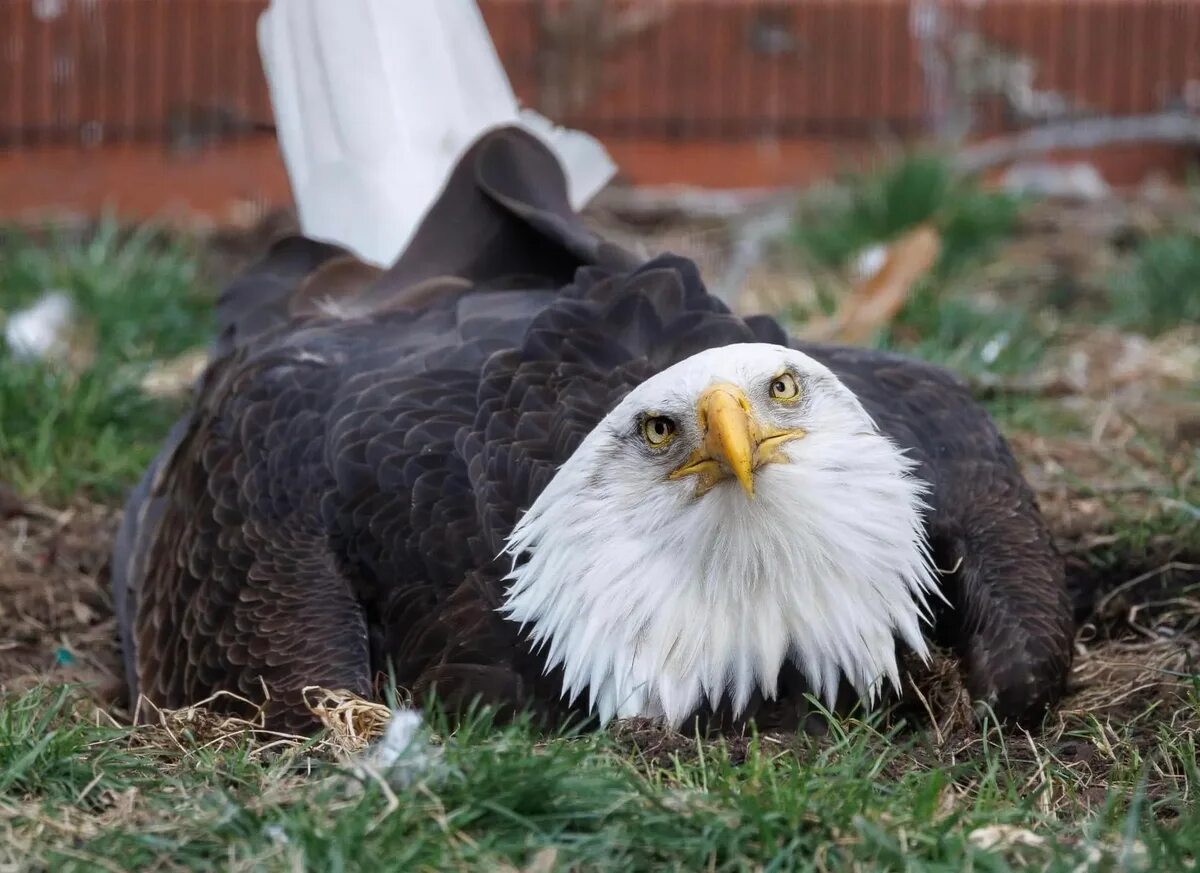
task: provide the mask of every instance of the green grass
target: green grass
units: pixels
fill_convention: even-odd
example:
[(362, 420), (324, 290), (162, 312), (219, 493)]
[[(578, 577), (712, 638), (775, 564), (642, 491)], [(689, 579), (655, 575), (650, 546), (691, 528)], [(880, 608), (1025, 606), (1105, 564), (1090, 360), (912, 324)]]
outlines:
[(1131, 264), (1110, 283), (1109, 297), (1113, 318), (1121, 327), (1155, 335), (1184, 323), (1200, 324), (1200, 236), (1183, 232), (1147, 239), (1138, 249)]
[(77, 378), (58, 365), (20, 362), (0, 352), (0, 478), (23, 492), (58, 502), (75, 493), (110, 500), (137, 479), (179, 408), (144, 396), (137, 384), (151, 363), (207, 342), (211, 334), (211, 298), (198, 278), (195, 251), (186, 241), (145, 230), (125, 234), (112, 222), (104, 223), (82, 243), (64, 237), (38, 244), (16, 233), (0, 237), (0, 311), (12, 312), (31, 303), (47, 290), (58, 289), (70, 295), (84, 322), (95, 331), (97, 351), (93, 366)]
[(883, 330), (877, 340), (877, 346), (904, 352), (946, 367), (966, 377), (986, 374), (1004, 376), (1027, 372), (1036, 366), (1042, 359), (1048, 337), (1025, 311), (1012, 306), (985, 308), (964, 293), (953, 294), (930, 283), (920, 285), (893, 323)]
[(73, 805), (89, 806), (90, 787), (97, 789), (97, 798), (106, 792), (123, 791), (156, 773), (151, 760), (120, 753), (119, 742), (126, 732), (119, 728), (96, 726), (71, 717), (70, 707), (75, 695), (69, 687), (57, 687), (26, 695), (6, 698), (0, 710), (0, 795), (6, 798), (26, 796), (71, 796)]
[(983, 189), (973, 180), (956, 175), (951, 164), (937, 154), (913, 154), (880, 172), (846, 177), (840, 189), (840, 197), (803, 207), (795, 228), (795, 241), (819, 262), (830, 267), (844, 267), (853, 256), (871, 244), (886, 242), (922, 223), (929, 222), (938, 229), (943, 247), (935, 272), (944, 278), (965, 268), (1014, 231), (1022, 202), (1012, 195)]
[[(1009, 376), (1030, 372), (1042, 362), (1042, 351), (1053, 339), (1021, 304), (980, 303), (978, 276), (971, 271), (1015, 233), (1025, 200), (956, 175), (950, 163), (937, 154), (911, 154), (879, 172), (849, 176), (832, 192), (802, 205), (793, 234), (794, 243), (820, 267), (845, 272), (857, 254), (874, 244), (885, 243), (920, 224), (931, 223), (939, 232), (943, 249), (932, 271), (917, 285), (896, 320), (875, 337), (876, 346), (910, 353), (970, 376)], [(1179, 325), (1200, 323), (1200, 235), (1178, 231), (1147, 238), (1108, 283), (1108, 319), (1123, 329), (1154, 336)], [(815, 314), (828, 315), (837, 308), (838, 296), (823, 286), (819, 273), (818, 313), (797, 312), (799, 320)], [(1049, 289), (1042, 304), (1053, 304), (1058, 289)]]
[(1087, 560), (1096, 568), (1149, 566), (1176, 559), (1193, 562), (1200, 558), (1200, 446), (1165, 447), (1160, 440), (1142, 434), (1132, 441), (1143, 461), (1137, 464), (1122, 456), (1114, 456), (1113, 481), (1128, 480), (1131, 473), (1157, 468), (1160, 485), (1143, 487), (1126, 493), (1104, 489), (1105, 483), (1082, 482), (1068, 475), (1063, 480), (1079, 497), (1098, 500), (1111, 517), (1111, 531), (1101, 547), (1088, 551)]
[[(1102, 536), (1082, 550), (1082, 556), (1099, 585), (1110, 584), (1123, 573), (1131, 576), (1177, 559), (1190, 564), (1200, 558), (1200, 446), (1173, 443), (1152, 432), (1144, 431), (1106, 452), (1104, 475), (1087, 479), (1066, 468), (1057, 472), (1057, 484), (1077, 501), (1093, 504), (1106, 519)], [(1004, 434), (1034, 434), (1048, 441), (1066, 440), (1076, 444), (1092, 444), (1092, 421), (1058, 399), (1022, 393), (1000, 392), (982, 402)]]
[(981, 401), (1003, 433), (1023, 432), (1053, 437), (1068, 434), (1086, 434), (1087, 426), (1078, 413), (1066, 408), (1058, 400), (1025, 393), (1014, 393), (1002, 392)]
[[(1075, 722), (1056, 742), (1031, 746), (1023, 737), (988, 730), (965, 746), (955, 739), (938, 746), (932, 734), (888, 734), (864, 722), (836, 725), (826, 738), (753, 738), (737, 746), (681, 739), (669, 754), (652, 754), (627, 737), (604, 735), (544, 738), (521, 726), (497, 729), (482, 718), (463, 726), (444, 743), (444, 762), (414, 786), (389, 792), (375, 779), (359, 780), (333, 760), (301, 748), (266, 758), (246, 739), (206, 751), (196, 736), (165, 744), (163, 731), (95, 726), (76, 714), (64, 692), (40, 690), (0, 699), (0, 749), (4, 762), (21, 761), (18, 778), (0, 782), (0, 823), (10, 834), (0, 847), (0, 861), (60, 870), (151, 869), (361, 870), (523, 869), (540, 855), (556, 869), (871, 870), (1005, 870), (1022, 860), (1050, 870), (1072, 870), (1091, 859), (1090, 869), (1186, 870), (1200, 844), (1200, 822), (1182, 788), (1163, 790), (1165, 772), (1192, 781), (1198, 775), (1194, 737), (1166, 732), (1140, 736), (1141, 724)], [(1015, 828), (1040, 843), (1028, 848), (980, 849), (981, 828)], [(1065, 756), (1081, 746), (1096, 751), (1096, 760), (1084, 768)], [(1144, 862), (1130, 866), (1120, 860), (1135, 853)], [(1102, 769), (1108, 789), (1093, 790)], [(1180, 705), (1195, 715), (1195, 697)]]
[[(824, 269), (845, 270), (856, 255), (872, 244), (887, 242), (922, 223), (931, 223), (938, 230), (942, 249), (933, 270), (918, 285), (897, 319), (874, 339), (878, 347), (907, 352), (970, 375), (985, 373), (1005, 375), (1027, 370), (1039, 363), (1045, 340), (1024, 311), (1013, 307), (985, 308), (975, 301), (970, 281), (957, 281), (1015, 231), (1023, 201), (1006, 193), (984, 189), (973, 180), (956, 175), (950, 163), (936, 154), (913, 154), (880, 172), (847, 177), (834, 195), (802, 206), (794, 228), (794, 242)], [(831, 314), (838, 300), (825, 289), (818, 295), (822, 314)]]

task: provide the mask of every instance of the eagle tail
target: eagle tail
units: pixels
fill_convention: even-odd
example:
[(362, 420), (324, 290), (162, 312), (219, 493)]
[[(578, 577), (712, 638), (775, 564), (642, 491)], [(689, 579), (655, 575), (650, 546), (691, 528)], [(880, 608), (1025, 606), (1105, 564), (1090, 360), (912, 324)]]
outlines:
[(299, 316), (319, 314), (352, 318), (400, 308), (419, 309), (441, 295), (459, 293), (467, 286), (496, 287), (507, 276), (521, 276), (520, 288), (560, 289), (570, 284), (581, 267), (601, 265), (616, 269), (633, 269), (642, 262), (638, 256), (600, 238), (572, 207), (562, 163), (550, 146), (520, 126), (505, 126), (484, 132), (458, 160), (400, 256), (388, 270), (379, 269), (339, 245), (293, 235), (277, 241), (262, 259), (234, 279), (223, 291), (217, 305), (218, 336), (212, 355), (219, 358)]
[(336, 4), (309, 0), (273, 0), (258, 22), (259, 45), (273, 106), (279, 140), (304, 234), (341, 245), (372, 264), (389, 265), (403, 251), (461, 156), (488, 129), (519, 125), (547, 144), (564, 168), (571, 206), (579, 210), (615, 175), (615, 166), (599, 142), (582, 132), (560, 128), (536, 113), (519, 107), (474, 0), (341, 0)]

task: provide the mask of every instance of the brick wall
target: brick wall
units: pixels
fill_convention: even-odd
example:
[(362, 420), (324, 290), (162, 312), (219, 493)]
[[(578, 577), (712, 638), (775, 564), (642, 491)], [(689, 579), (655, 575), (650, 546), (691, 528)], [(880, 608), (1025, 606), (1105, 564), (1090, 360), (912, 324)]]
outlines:
[[(867, 154), (879, 145), (945, 131), (975, 137), (1022, 128), (1045, 117), (1141, 113), (1186, 106), (1200, 113), (1200, 0), (597, 0), (479, 0), (518, 96), (561, 121), (590, 130), (605, 139), (634, 181), (740, 185), (800, 182), (829, 172), (842, 157)], [(255, 43), (255, 22), (266, 0), (0, 0), (0, 210), (31, 195), (28, 180), (12, 180), (13, 167), (47, 155), (77, 168), (88, 154), (101, 161), (115, 147), (138, 149), (144, 163), (253, 159), (257, 174), (270, 162), (270, 107)], [(1181, 150), (1144, 152), (1173, 166)], [(267, 199), (280, 196), (273, 181)]]

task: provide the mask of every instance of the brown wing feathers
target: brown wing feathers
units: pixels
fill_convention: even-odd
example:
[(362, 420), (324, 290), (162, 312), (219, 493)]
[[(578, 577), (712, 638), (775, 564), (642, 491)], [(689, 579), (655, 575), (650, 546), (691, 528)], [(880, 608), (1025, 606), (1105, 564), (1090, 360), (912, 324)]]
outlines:
[[(319, 684), (369, 694), (378, 676), (391, 672), (402, 686), (456, 704), (474, 699), (561, 716), (560, 685), (496, 611), (505, 568), (493, 560), (517, 517), (604, 414), (645, 377), (703, 348), (748, 340), (788, 342), (771, 319), (740, 320), (706, 292), (693, 264), (668, 256), (643, 265), (594, 236), (569, 209), (559, 165), (541, 144), (517, 130), (489, 133), (465, 156), (402, 258), (387, 272), (368, 267), (338, 247), (295, 238), (278, 243), (262, 262), (232, 284), (219, 305), (221, 333), (192, 411), (132, 497), (114, 555), (114, 585), (131, 684), (160, 705), (183, 705), (224, 689), (254, 700), (269, 686), (273, 721), (297, 729), (312, 724), (298, 696), (305, 685)], [(860, 397), (881, 427), (916, 456), (935, 489), (929, 525), (943, 567), (963, 559), (948, 588), (957, 608), (944, 623), (967, 660), (973, 688), (1009, 715), (1057, 696), (1069, 654), (1069, 619), (1058, 561), (1017, 466), (985, 414), (950, 377), (931, 367), (859, 350), (800, 346), (835, 370)]]

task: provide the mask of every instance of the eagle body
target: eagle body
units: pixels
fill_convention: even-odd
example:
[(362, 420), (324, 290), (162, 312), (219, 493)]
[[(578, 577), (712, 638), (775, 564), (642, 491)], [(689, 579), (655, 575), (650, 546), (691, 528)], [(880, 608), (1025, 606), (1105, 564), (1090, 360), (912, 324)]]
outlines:
[(855, 348), (796, 343), (770, 317), (738, 318), (707, 292), (693, 263), (667, 254), (645, 262), (597, 238), (572, 210), (555, 156), (527, 133), (506, 127), (486, 134), (465, 154), (404, 254), (387, 272), (370, 267), (336, 246), (298, 237), (283, 241), (227, 289), (218, 306), (221, 331), (192, 405), (129, 500), (113, 558), (114, 590), (130, 689), (160, 706), (181, 706), (225, 690), (266, 704), (271, 722), (298, 731), (312, 727), (302, 690), (317, 685), (375, 697), (387, 682), (453, 710), (480, 702), (510, 713), (531, 710), (550, 719), (644, 715), (678, 725), (695, 715), (737, 725), (750, 718), (803, 718), (807, 692), (832, 704), (874, 699), (898, 681), (897, 653), (926, 654), (928, 640), (956, 648), (971, 693), (1005, 717), (1037, 714), (1061, 694), (1070, 660), (1071, 614), (1061, 564), (1033, 498), (999, 432), (960, 382), (942, 370), (901, 357)]

